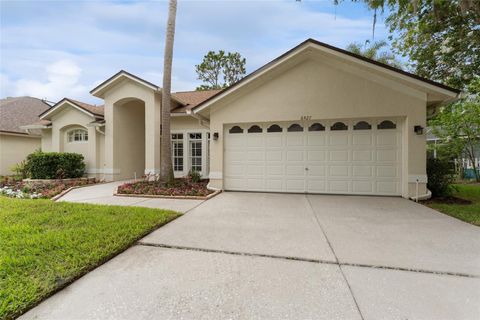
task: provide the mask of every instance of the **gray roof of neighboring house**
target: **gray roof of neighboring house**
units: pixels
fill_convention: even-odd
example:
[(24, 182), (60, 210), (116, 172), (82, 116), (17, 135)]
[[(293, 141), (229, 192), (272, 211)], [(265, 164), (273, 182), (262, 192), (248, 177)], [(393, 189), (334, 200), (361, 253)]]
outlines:
[(27, 134), (27, 132), (19, 127), (40, 121), (39, 115), (52, 107), (43, 100), (26, 96), (22, 97), (8, 97), (0, 100), (0, 132), (7, 132), (12, 133)]

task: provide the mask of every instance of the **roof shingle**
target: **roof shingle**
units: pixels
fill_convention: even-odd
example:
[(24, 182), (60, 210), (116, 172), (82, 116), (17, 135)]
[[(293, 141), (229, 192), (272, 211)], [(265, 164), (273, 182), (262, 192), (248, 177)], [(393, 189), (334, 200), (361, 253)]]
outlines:
[(25, 134), (27, 132), (19, 127), (30, 124), (39, 121), (39, 115), (49, 109), (51, 106), (44, 101), (33, 97), (23, 96), (25, 97), (11, 97), (0, 99), (0, 131)]
[(184, 113), (194, 107), (213, 96), (222, 90), (219, 90), (192, 91), (176, 92), (172, 93), (177, 99), (185, 103), (185, 106), (181, 106), (176, 108), (172, 110), (172, 113)]

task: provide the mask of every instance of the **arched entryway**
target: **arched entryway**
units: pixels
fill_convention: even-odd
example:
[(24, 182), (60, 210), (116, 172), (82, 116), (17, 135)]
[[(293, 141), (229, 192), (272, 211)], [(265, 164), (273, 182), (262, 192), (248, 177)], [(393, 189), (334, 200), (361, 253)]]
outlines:
[(144, 174), (145, 168), (145, 102), (136, 98), (125, 98), (114, 103), (113, 108), (113, 162), (114, 166), (118, 171), (118, 179), (127, 179), (136, 177), (140, 177)]

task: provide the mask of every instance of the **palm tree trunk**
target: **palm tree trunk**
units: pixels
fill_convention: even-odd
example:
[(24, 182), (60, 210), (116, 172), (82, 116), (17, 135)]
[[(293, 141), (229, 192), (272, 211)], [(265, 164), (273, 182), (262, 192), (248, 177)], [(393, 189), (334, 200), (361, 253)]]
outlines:
[(163, 76), (161, 124), (161, 157), (160, 180), (169, 182), (173, 180), (173, 173), (171, 151), (170, 115), (171, 107), (171, 81), (172, 71), (173, 49), (175, 29), (175, 25), (177, 2), (176, 0), (170, 0), (165, 43)]

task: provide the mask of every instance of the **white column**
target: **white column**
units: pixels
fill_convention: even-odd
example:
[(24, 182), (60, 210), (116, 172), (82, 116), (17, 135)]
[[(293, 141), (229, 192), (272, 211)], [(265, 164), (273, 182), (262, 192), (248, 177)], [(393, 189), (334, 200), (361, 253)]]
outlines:
[(151, 99), (145, 100), (145, 154), (145, 174), (158, 174), (160, 171), (160, 153), (161, 133), (160, 129), (161, 119), (161, 96), (158, 94), (152, 94)]

